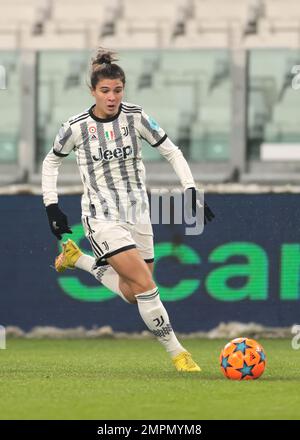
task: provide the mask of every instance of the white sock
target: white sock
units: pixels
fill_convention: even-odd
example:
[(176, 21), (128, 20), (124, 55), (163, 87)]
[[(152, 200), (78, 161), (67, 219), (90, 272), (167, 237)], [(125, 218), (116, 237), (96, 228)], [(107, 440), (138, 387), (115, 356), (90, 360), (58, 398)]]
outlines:
[(129, 302), (125, 297), (121, 291), (119, 287), (119, 276), (113, 268), (109, 265), (101, 266), (97, 267), (95, 264), (95, 259), (89, 255), (83, 254), (79, 258), (75, 264), (75, 267), (86, 271), (92, 274), (97, 280), (106, 287), (113, 292), (119, 295), (125, 302)]
[(149, 291), (136, 295), (139, 311), (141, 316), (149, 330), (156, 336), (158, 340), (165, 348), (172, 358), (185, 350), (179, 342), (171, 326), (168, 314), (160, 299), (157, 287)]
[(92, 270), (95, 263), (95, 259), (92, 257), (88, 255), (84, 254), (82, 254), (78, 259), (75, 264), (75, 267), (86, 271), (91, 273), (92, 274), (93, 274), (93, 270)]
[[(106, 269), (101, 277), (101, 281), (100, 282), (109, 289), (115, 293), (117, 293), (125, 302), (130, 303), (126, 298), (121, 291), (119, 287), (119, 276), (115, 270), (109, 265), (103, 267), (106, 268)], [(100, 272), (102, 267), (98, 267), (98, 272), (100, 268)], [(96, 276), (95, 274), (96, 279), (98, 279)]]

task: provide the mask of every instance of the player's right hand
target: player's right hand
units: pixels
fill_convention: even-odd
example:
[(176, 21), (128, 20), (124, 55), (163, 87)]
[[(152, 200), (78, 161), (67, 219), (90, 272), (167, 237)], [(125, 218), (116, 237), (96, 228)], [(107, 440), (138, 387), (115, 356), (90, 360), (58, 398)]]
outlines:
[(62, 234), (67, 233), (72, 233), (72, 232), (68, 224), (68, 220), (66, 215), (62, 212), (58, 206), (58, 204), (51, 204), (47, 206), (46, 205), (46, 210), (49, 222), (50, 228), (52, 232), (56, 237), (57, 239), (61, 240), (62, 236)]

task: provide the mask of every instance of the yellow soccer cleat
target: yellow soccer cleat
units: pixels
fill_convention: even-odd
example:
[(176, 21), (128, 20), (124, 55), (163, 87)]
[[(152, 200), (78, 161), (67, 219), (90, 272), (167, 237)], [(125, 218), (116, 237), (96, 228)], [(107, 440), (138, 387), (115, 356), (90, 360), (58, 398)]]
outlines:
[(63, 272), (67, 269), (73, 269), (75, 268), (75, 264), (79, 258), (82, 254), (81, 250), (79, 248), (76, 244), (76, 243), (69, 239), (67, 242), (63, 243), (62, 244), (63, 251), (56, 257), (55, 262), (55, 268), (57, 272)]
[(190, 372), (197, 372), (201, 371), (201, 369), (193, 360), (190, 353), (185, 351), (181, 353), (172, 359), (173, 362), (177, 371)]

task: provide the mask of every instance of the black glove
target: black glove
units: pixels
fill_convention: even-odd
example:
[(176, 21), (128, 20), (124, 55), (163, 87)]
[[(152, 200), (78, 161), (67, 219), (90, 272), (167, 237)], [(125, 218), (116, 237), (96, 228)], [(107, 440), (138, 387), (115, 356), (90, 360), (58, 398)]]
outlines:
[[(184, 193), (185, 206), (185, 210), (189, 218), (194, 217), (198, 214), (199, 216), (199, 210), (203, 208), (198, 191), (193, 187), (189, 188), (187, 188)], [(204, 204), (204, 214), (203, 212), (204, 219), (204, 223), (205, 225), (215, 217), (214, 213), (213, 213), (205, 201)]]
[(51, 204), (46, 207), (46, 210), (49, 222), (50, 227), (52, 232), (57, 238), (57, 239), (61, 240), (62, 236), (61, 234), (66, 233), (72, 233), (72, 232), (68, 225), (68, 220), (66, 215), (59, 209), (58, 204)]

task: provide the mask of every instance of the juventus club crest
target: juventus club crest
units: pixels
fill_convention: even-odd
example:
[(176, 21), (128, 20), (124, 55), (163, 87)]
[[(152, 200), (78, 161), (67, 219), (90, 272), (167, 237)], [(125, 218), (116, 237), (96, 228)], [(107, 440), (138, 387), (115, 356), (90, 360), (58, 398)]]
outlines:
[(128, 136), (129, 132), (128, 127), (127, 126), (123, 126), (122, 128), (121, 126), (123, 136)]

